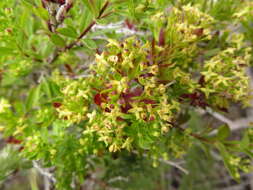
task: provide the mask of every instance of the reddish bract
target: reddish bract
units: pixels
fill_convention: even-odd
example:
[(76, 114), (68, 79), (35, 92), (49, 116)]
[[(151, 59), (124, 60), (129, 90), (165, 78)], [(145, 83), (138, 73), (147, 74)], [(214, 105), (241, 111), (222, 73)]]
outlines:
[(58, 3), (61, 4), (65, 4), (65, 0), (58, 0)]
[(142, 74), (139, 76), (145, 78), (152, 77), (155, 75), (151, 73), (144, 73), (146, 74)]
[(134, 24), (133, 24), (127, 19), (126, 18), (125, 23), (130, 30), (133, 30), (134, 28)]
[(203, 35), (204, 33), (204, 29), (202, 28), (198, 28), (200, 29), (195, 29), (193, 32), (193, 34), (197, 35), (199, 37)]
[(201, 76), (198, 82), (201, 86), (202, 88), (204, 86), (205, 82), (205, 77), (203, 76)]
[(94, 96), (94, 100), (95, 104), (99, 105), (100, 107), (102, 103), (106, 103), (107, 101), (108, 95), (106, 94), (101, 94), (99, 93)]
[(127, 113), (129, 109), (130, 110), (132, 107), (129, 103), (125, 103), (127, 104), (123, 105), (120, 107), (122, 112), (125, 113)]
[(155, 119), (155, 117), (153, 116), (152, 116), (145, 118), (144, 121), (149, 122), (156, 120)]
[(5, 140), (7, 141), (6, 142), (9, 144), (21, 144), (22, 141), (17, 139), (12, 136), (11, 136)]
[(63, 105), (59, 102), (54, 102), (53, 105), (55, 108), (58, 108), (62, 106)]
[(191, 100), (190, 103), (192, 106), (198, 106), (204, 108), (205, 108), (209, 105), (206, 103), (205, 96), (202, 92), (195, 92), (193, 93), (185, 94), (181, 95), (181, 99), (184, 98), (190, 99)]
[(116, 120), (119, 121), (125, 121), (123, 118), (119, 117), (117, 117)]
[(155, 119), (155, 117), (154, 116), (150, 116), (149, 121), (154, 121)]
[(24, 147), (25, 146), (21, 146), (18, 150), (19, 152), (23, 151)]
[(122, 93), (121, 97), (122, 96), (125, 100), (130, 100), (131, 98), (141, 96), (143, 92), (143, 88), (141, 87), (137, 87), (133, 88), (129, 90), (128, 89), (126, 93)]
[(158, 45), (160, 46), (164, 46), (165, 44), (165, 30), (162, 28), (160, 31), (159, 36), (159, 40)]

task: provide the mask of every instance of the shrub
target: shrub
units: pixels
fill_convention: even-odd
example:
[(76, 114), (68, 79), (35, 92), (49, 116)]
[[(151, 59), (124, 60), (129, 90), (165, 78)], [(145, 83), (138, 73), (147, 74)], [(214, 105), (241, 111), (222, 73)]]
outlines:
[[(56, 0), (25, 0), (21, 1), (8, 0), (0, 2), (0, 38), (0, 71), (1, 85), (0, 116), (1, 128), (7, 143), (14, 145), (19, 151), (18, 155), (23, 159), (31, 160), (35, 164), (39, 163), (44, 167), (55, 167), (56, 189), (70, 189), (75, 184), (82, 184), (94, 169), (109, 160), (120, 159), (133, 155), (150, 158), (155, 168), (161, 159), (171, 160), (185, 156), (190, 147), (198, 143), (206, 149), (218, 149), (229, 172), (236, 179), (240, 179), (239, 171), (249, 172), (251, 166), (253, 133), (251, 128), (246, 130), (241, 140), (230, 140), (230, 127), (226, 125), (219, 126), (217, 133), (207, 130), (187, 126), (192, 110), (212, 110), (216, 112), (227, 112), (232, 103), (242, 106), (249, 106), (250, 96), (249, 79), (245, 71), (250, 64), (252, 51), (250, 46), (252, 30), (245, 15), (250, 17), (251, 3), (246, 1), (241, 3), (225, 0), (210, 4), (203, 0), (195, 1), (115, 1), (92, 0), (88, 1)], [(227, 1), (234, 8), (226, 11)], [(237, 26), (243, 29), (231, 32)], [(240, 7), (245, 7), (242, 12)]]

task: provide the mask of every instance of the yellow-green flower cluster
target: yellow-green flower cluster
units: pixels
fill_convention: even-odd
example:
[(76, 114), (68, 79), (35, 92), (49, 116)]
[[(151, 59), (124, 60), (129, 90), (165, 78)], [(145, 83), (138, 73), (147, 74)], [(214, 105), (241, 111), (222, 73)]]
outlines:
[[(242, 48), (242, 38), (231, 36), (230, 41), (230, 47), (220, 52), (216, 55), (200, 64), (196, 60), (202, 53), (202, 49), (198, 44), (212, 39), (211, 33), (214, 20), (208, 15), (201, 12), (197, 9), (186, 5), (182, 10), (173, 8), (170, 16), (163, 14), (155, 15), (153, 19), (167, 20), (167, 24), (161, 27), (158, 38), (151, 41), (141, 41), (135, 37), (131, 37), (122, 41), (110, 40), (103, 52), (96, 55), (96, 63), (90, 66), (92, 75), (82, 80), (70, 80), (64, 84), (61, 91), (64, 98), (61, 106), (57, 109), (60, 118), (73, 123), (78, 123), (85, 121), (83, 133), (84, 137), (80, 139), (80, 144), (85, 146), (88, 135), (96, 136), (98, 142), (103, 142), (111, 153), (124, 149), (130, 150), (136, 144), (145, 147), (163, 134), (166, 134), (176, 121), (186, 97), (193, 106), (205, 107), (208, 105), (215, 108), (228, 108), (229, 100), (246, 103), (248, 99), (249, 89), (248, 79), (245, 73), (245, 68), (248, 64), (249, 57), (247, 49)], [(203, 81), (199, 81), (199, 77), (203, 77)]]
[(193, 7), (189, 5), (187, 5), (182, 7), (182, 10), (176, 9), (178, 8), (173, 8), (173, 14), (177, 17), (177, 21), (180, 21), (175, 23), (178, 31), (181, 31), (181, 33), (184, 33), (186, 38), (183, 40), (186, 40), (190, 42), (191, 40), (193, 41), (197, 39), (199, 37), (207, 39), (211, 39), (211, 32), (210, 30), (215, 22), (214, 18), (207, 14), (200, 11), (197, 7)]
[(245, 20), (246, 17), (247, 19), (247, 16), (252, 16), (253, 14), (253, 2), (247, 1), (246, 1), (242, 4), (244, 4), (240, 10), (233, 15), (234, 17), (241, 20)]
[(73, 81), (69, 80), (66, 85), (61, 91), (64, 97), (63, 102), (59, 103), (60, 104), (57, 109), (58, 114), (60, 118), (68, 121), (71, 123), (79, 123), (83, 120), (87, 118), (86, 114), (87, 114), (89, 107), (89, 90), (87, 87), (86, 81), (81, 80), (77, 81)]
[(212, 36), (211, 32), (213, 28), (215, 21), (211, 16), (200, 11), (198, 8), (187, 5), (188, 6), (184, 6), (180, 9), (174, 7), (169, 10), (168, 13), (158, 13), (151, 18), (153, 21), (153, 30), (156, 40), (161, 42), (164, 41), (165, 43), (163, 48), (167, 49), (164, 54), (160, 55), (161, 59), (165, 60), (167, 64), (171, 64), (179, 66), (181, 70), (182, 69), (188, 72), (191, 67), (200, 67), (195, 61), (202, 48), (199, 45), (200, 42), (211, 40)]
[[(235, 102), (240, 102), (240, 101), (246, 105), (249, 99), (249, 80), (246, 74), (246, 67), (248, 66), (249, 60), (248, 52), (246, 51), (246, 55), (235, 56), (239, 51), (235, 48), (229, 48), (220, 52), (215, 56), (209, 60), (205, 62), (204, 71), (201, 72), (205, 78), (205, 86), (201, 89), (205, 94), (207, 98), (210, 98), (212, 105), (216, 105), (222, 107), (228, 107), (228, 101), (231, 100)], [(212, 94), (212, 97), (209, 96)]]
[[(108, 50), (97, 56), (96, 60), (96, 64), (92, 66), (92, 70), (97, 74), (93, 77), (93, 81), (100, 80), (104, 81), (98, 86), (94, 86), (101, 90), (95, 97), (95, 101), (99, 105), (100, 109), (89, 114), (88, 115), (90, 125), (89, 131), (96, 132), (99, 136), (98, 140), (103, 142), (108, 146), (110, 151), (114, 152), (123, 148), (130, 149), (134, 136), (130, 136), (125, 132), (126, 128), (134, 122), (146, 123), (152, 136), (157, 137), (163, 133), (168, 131), (174, 116), (179, 110), (179, 103), (169, 97), (166, 93), (168, 87), (162, 80), (160, 76), (160, 69), (159, 63), (155, 60), (158, 53), (164, 49), (157, 46), (154, 47), (157, 54), (152, 54), (152, 48), (150, 43), (148, 42), (143, 45), (135, 37), (131, 37), (122, 42), (118, 42), (111, 40), (107, 46)], [(142, 139), (142, 131), (138, 135)], [(173, 83), (173, 81), (164, 81), (167, 83)], [(98, 82), (93, 83), (98, 84)]]

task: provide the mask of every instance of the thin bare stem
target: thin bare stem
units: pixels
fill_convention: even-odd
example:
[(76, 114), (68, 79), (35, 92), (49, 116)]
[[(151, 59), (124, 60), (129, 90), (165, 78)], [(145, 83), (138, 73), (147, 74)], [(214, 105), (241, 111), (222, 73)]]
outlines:
[(54, 184), (56, 181), (56, 180), (53, 175), (54, 174), (49, 173), (46, 169), (42, 168), (36, 161), (33, 161), (33, 167), (42, 175), (46, 177), (52, 181)]

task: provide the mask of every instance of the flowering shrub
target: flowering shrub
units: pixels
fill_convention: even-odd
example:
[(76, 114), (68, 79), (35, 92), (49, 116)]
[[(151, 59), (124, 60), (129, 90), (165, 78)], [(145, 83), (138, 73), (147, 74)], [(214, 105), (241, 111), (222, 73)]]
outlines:
[[(213, 9), (200, 9), (202, 0), (197, 4), (189, 4), (182, 1), (158, 1), (111, 1), (33, 0), (25, 0), (18, 3), (14, 0), (0, 1), (0, 39), (0, 71), (1, 85), (0, 116), (1, 128), (7, 143), (18, 146), (20, 157), (36, 162), (39, 161), (42, 167), (55, 167), (56, 185), (57, 189), (70, 189), (75, 184), (82, 184), (84, 179), (96, 168), (91, 160), (102, 162), (109, 158), (133, 154), (150, 158), (155, 168), (160, 159), (169, 160), (183, 157), (191, 146), (200, 142), (206, 148), (218, 149), (230, 174), (236, 179), (240, 179), (239, 171), (249, 172), (251, 166), (253, 133), (251, 128), (247, 129), (241, 141), (229, 140), (230, 130), (228, 125), (220, 126), (217, 133), (201, 129), (197, 131), (187, 126), (190, 111), (200, 109), (227, 112), (231, 104), (237, 103), (244, 106), (250, 106), (250, 94), (249, 79), (246, 72), (251, 60), (251, 50), (247, 33), (229, 33), (227, 28), (244, 23), (242, 15), (247, 14), (251, 11), (249, 2), (245, 2), (246, 9), (242, 12), (235, 12), (235, 23), (222, 23), (217, 12), (213, 13)], [(121, 20), (126, 20), (117, 31), (106, 26)]]

